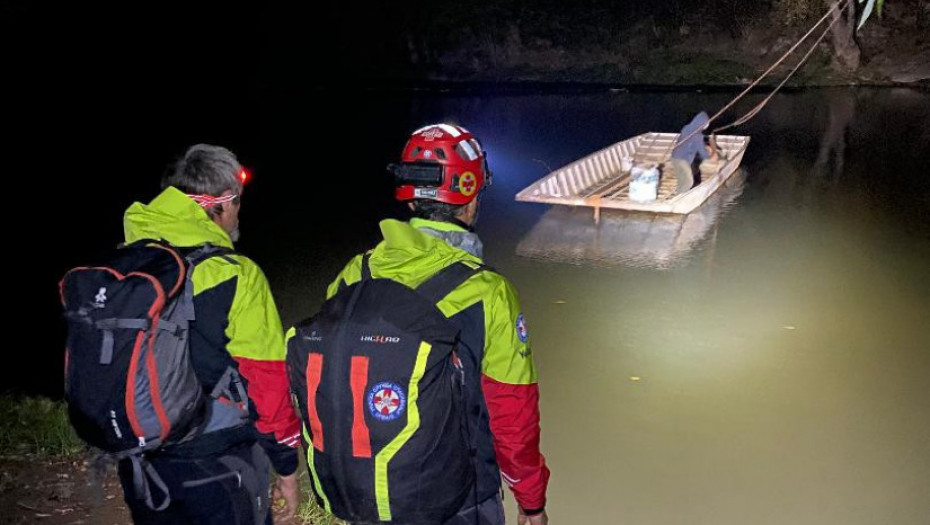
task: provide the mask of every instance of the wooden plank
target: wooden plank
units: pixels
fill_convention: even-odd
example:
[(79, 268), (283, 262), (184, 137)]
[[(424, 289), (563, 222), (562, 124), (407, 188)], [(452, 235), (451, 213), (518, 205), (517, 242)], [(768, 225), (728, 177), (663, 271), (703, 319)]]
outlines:
[(618, 179), (623, 175), (616, 177), (611, 177), (596, 185), (579, 195), (579, 197), (584, 198), (588, 198), (594, 195), (602, 194), (618, 182)]
[(609, 184), (600, 188), (595, 192), (593, 192), (585, 196), (585, 200), (589, 200), (597, 198), (603, 198), (608, 194), (618, 188), (624, 186), (628, 186), (629, 182), (629, 175), (624, 176), (622, 175), (616, 179), (612, 179)]

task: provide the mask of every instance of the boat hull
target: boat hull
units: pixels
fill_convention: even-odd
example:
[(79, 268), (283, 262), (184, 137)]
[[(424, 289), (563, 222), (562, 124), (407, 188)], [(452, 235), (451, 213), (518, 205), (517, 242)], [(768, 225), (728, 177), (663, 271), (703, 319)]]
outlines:
[(722, 163), (717, 171), (689, 190), (676, 194), (674, 177), (664, 176), (660, 179), (659, 195), (656, 200), (649, 202), (636, 202), (629, 198), (629, 161), (658, 164), (667, 161), (679, 135), (667, 133), (647, 133), (614, 144), (548, 174), (521, 191), (515, 196), (517, 201), (600, 208), (671, 214), (688, 214), (697, 208), (720, 188), (738, 168), (749, 142), (749, 136), (719, 135), (715, 137), (722, 154)]

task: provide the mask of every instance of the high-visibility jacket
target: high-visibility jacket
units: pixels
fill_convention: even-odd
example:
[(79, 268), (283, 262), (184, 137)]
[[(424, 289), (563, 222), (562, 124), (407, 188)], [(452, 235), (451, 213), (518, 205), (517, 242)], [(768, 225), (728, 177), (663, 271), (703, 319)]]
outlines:
[[(254, 425), (206, 433), (189, 442), (171, 448), (171, 453), (185, 456), (217, 453), (244, 441), (258, 439), (268, 454), (276, 471), (287, 476), (297, 469), (296, 448), (299, 444), (299, 421), (291, 404), (284, 362), (285, 355), (281, 322), (266, 277), (256, 263), (241, 254), (234, 253), (228, 256), (208, 258), (196, 265), (191, 276), (194, 288), (195, 319), (190, 325), (190, 358), (205, 393), (209, 395), (228, 367), (236, 368), (246, 386)], [(232, 249), (233, 245), (228, 235), (191, 199), (174, 187), (168, 187), (149, 204), (133, 203), (123, 216), (126, 244), (143, 239), (162, 239), (178, 247), (196, 247), (207, 243)]]
[[(539, 420), (537, 375), (529, 343), (529, 335), (515, 290), (506, 278), (493, 271), (483, 271), (470, 278), (438, 303), (439, 310), (461, 327), (461, 347), (457, 353), (464, 365), (466, 376), (466, 393), (477, 453), (478, 500), (482, 501), (495, 495), (500, 489), (502, 476), (510, 487), (519, 505), (530, 514), (545, 506), (549, 470), (539, 449)], [(369, 263), (373, 278), (389, 278), (415, 288), (440, 270), (456, 262), (477, 266), (481, 259), (417, 228), (421, 227), (441, 231), (466, 231), (455, 224), (417, 219), (408, 223), (392, 220), (382, 221), (380, 225), (384, 240), (372, 250)], [(360, 281), (362, 254), (352, 259), (329, 287), (327, 297), (332, 297), (341, 287)]]

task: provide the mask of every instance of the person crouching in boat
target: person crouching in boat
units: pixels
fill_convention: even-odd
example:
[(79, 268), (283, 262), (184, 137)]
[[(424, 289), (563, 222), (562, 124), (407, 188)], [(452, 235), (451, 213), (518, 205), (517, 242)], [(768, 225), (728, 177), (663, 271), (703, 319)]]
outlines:
[(676, 194), (682, 193), (702, 182), (702, 175), (713, 175), (719, 167), (720, 153), (713, 136), (707, 137), (701, 132), (709, 125), (709, 117), (703, 110), (690, 122), (682, 128), (678, 140), (685, 139), (675, 145), (670, 157), (663, 167), (663, 174), (673, 174), (678, 182)]

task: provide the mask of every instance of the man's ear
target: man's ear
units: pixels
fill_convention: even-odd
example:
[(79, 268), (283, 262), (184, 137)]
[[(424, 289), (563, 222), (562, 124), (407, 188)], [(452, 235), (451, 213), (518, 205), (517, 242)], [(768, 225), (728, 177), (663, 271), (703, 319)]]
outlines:
[(215, 223), (220, 224), (221, 218), (224, 210), (223, 207), (224, 204), (214, 204), (210, 209), (209, 216)]

